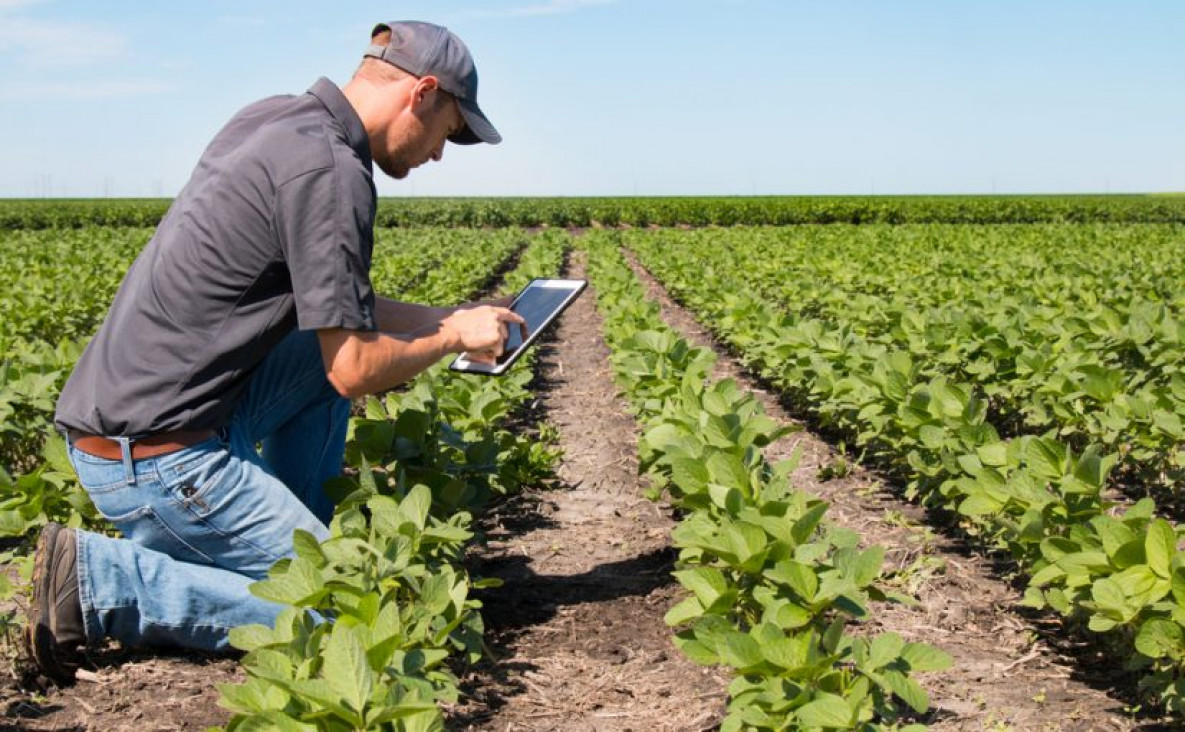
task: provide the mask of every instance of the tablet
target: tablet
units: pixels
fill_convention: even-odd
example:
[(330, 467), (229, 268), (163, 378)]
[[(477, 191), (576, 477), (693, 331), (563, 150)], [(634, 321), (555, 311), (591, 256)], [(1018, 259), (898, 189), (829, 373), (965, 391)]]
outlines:
[(587, 280), (555, 279), (534, 279), (516, 296), (509, 308), (526, 320), (528, 334), (524, 341), (520, 327), (513, 323), (508, 324), (509, 336), (504, 346), (504, 351), (494, 364), (470, 361), (465, 353), (458, 356), (450, 365), (451, 370), (472, 373), (499, 375), (509, 369), (545, 329), (577, 298), (587, 285)]

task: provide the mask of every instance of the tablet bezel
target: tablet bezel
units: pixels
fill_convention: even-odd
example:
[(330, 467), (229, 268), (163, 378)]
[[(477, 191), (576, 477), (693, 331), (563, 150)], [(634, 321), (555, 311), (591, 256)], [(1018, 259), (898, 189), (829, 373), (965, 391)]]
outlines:
[[(563, 289), (568, 291), (564, 299), (504, 362), (492, 364), (481, 363), (468, 360), (465, 353), (458, 355), (449, 366), (450, 370), (466, 373), (489, 375), (500, 375), (506, 372), (536, 340), (567, 308), (583, 291), (587, 285), (587, 280), (576, 279), (535, 278), (518, 293), (509, 306), (512, 311), (522, 298), (533, 288)], [(517, 327), (516, 323), (508, 327)]]

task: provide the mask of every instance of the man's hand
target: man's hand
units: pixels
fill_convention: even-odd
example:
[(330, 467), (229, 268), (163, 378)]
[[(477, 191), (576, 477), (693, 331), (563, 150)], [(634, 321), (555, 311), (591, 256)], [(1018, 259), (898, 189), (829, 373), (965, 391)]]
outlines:
[(505, 307), (487, 304), (459, 308), (441, 321), (441, 328), (451, 339), (452, 347), (458, 352), (468, 352), (469, 359), (475, 362), (493, 364), (503, 352), (511, 324), (517, 324), (525, 341), (528, 335), (526, 321), (520, 316)]

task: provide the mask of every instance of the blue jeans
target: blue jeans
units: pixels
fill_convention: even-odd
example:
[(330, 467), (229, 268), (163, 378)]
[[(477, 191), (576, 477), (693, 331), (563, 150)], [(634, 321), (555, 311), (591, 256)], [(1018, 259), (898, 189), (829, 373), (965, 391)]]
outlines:
[(256, 370), (229, 426), (209, 440), (166, 455), (134, 461), (130, 472), (124, 462), (102, 459), (70, 447), (70, 459), (96, 507), (126, 538), (118, 539), (77, 531), (79, 591), (89, 644), (113, 637), (126, 646), (163, 645), (209, 650), (226, 650), (230, 628), (249, 623), (272, 624), (281, 607), (250, 595), (248, 585), (264, 576), (275, 561), (293, 554), (293, 530), (303, 529), (324, 540), (334, 506), (320, 488), (325, 480), (340, 474), (350, 405), (328, 384), (315, 332), (296, 331), (280, 343)]

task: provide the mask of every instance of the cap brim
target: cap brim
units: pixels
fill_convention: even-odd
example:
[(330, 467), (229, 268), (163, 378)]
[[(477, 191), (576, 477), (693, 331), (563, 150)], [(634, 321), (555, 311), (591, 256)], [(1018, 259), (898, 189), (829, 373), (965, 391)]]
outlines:
[(482, 112), (477, 104), (458, 97), (457, 102), (466, 126), (458, 133), (448, 138), (450, 142), (463, 145), (483, 143), (492, 144), (497, 144), (502, 141), (502, 137)]

